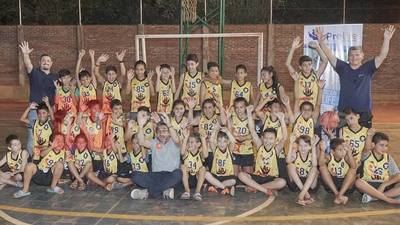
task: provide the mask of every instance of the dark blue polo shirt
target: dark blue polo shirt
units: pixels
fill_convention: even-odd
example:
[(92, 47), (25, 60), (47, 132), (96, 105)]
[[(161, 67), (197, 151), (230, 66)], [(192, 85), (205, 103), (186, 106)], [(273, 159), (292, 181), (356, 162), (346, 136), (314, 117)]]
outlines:
[(48, 96), (51, 105), (54, 105), (55, 87), (53, 81), (57, 79), (57, 77), (54, 73), (47, 74), (38, 68), (33, 68), (31, 72), (29, 73), (28, 74), (30, 86), (30, 93), (29, 102), (32, 102), (41, 103), (44, 96)]
[(340, 92), (339, 105), (338, 107), (339, 111), (343, 111), (345, 108), (350, 107), (358, 112), (370, 112), (372, 108), (371, 87), (371, 82), (374, 73), (377, 69), (375, 65), (375, 59), (370, 60), (363, 64), (357, 69), (353, 70), (349, 64), (337, 58), (336, 68), (335, 69), (339, 76), (340, 82)]

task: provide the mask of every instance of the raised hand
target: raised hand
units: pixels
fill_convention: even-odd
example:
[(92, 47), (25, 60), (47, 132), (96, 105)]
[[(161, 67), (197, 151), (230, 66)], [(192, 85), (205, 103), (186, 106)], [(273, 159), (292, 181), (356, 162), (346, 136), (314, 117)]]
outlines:
[(247, 113), (251, 114), (254, 110), (254, 106), (252, 105), (250, 105), (246, 107)]
[(390, 25), (384, 29), (384, 39), (389, 40), (391, 39), (396, 29), (395, 28), (393, 25)]
[(31, 110), (35, 110), (37, 108), (38, 104), (35, 102), (31, 102), (33, 103), (30, 103), (29, 107)]
[(157, 66), (155, 70), (155, 71), (158, 77), (159, 76), (161, 75), (161, 66)]
[(95, 51), (93, 49), (89, 49), (88, 52), (90, 57), (93, 58), (94, 58), (95, 54)]
[(315, 49), (318, 47), (318, 43), (314, 41), (310, 41), (308, 45), (310, 48)]
[(54, 80), (53, 83), (57, 90), (58, 89), (61, 87), (59, 80)]
[(374, 136), (376, 131), (375, 128), (371, 128), (367, 131), (367, 135), (371, 137)]
[(116, 52), (116, 57), (119, 62), (122, 62), (124, 59), (126, 53), (126, 49), (125, 49), (120, 52), (121, 53)]
[(29, 43), (25, 41), (23, 41), (19, 46), (23, 54), (29, 54), (34, 50), (30, 48), (29, 47)]
[(86, 53), (87, 52), (83, 49), (79, 50), (78, 58), (81, 59), (83, 58)]
[(194, 109), (197, 103), (195, 99), (193, 98), (189, 98), (186, 100), (187, 106), (188, 104), (189, 109)]
[(165, 113), (161, 113), (163, 122), (169, 127), (171, 126), (170, 121), (170, 119), (168, 115), (164, 112)]
[(296, 82), (298, 80), (300, 76), (298, 72), (295, 71), (295, 72), (290, 73), (290, 75)]
[(43, 102), (47, 105), (49, 105), (49, 100), (48, 96), (44, 96), (42, 99)]
[(289, 97), (286, 95), (282, 95), (280, 96), (281, 98), (282, 103), (286, 106), (288, 106), (290, 103)]
[(149, 79), (151, 82), (153, 75), (154, 77), (154, 73), (156, 73), (152, 70), (150, 70), (147, 74), (148, 81)]
[(326, 34), (325, 36), (324, 31), (322, 27), (316, 27), (314, 31), (315, 35), (317, 36), (319, 41), (324, 40), (326, 38)]
[(132, 80), (134, 78), (135, 74), (134, 70), (133, 69), (129, 69), (127, 72), (127, 76), (128, 80)]
[(171, 79), (174, 77), (175, 73), (175, 68), (171, 66), (170, 69), (171, 67), (170, 78)]
[(152, 119), (155, 123), (159, 123), (161, 120), (160, 116), (157, 114), (159, 113), (153, 112), (152, 111), (151, 116)]
[(296, 49), (302, 46), (302, 44), (301, 40), (299, 36), (298, 36), (296, 37), (295, 37), (292, 43), (292, 49)]
[(311, 141), (312, 146), (316, 146), (320, 140), (319, 136), (318, 135), (314, 135)]
[(101, 54), (101, 55), (97, 60), (98, 63), (103, 63), (107, 61), (108, 61), (109, 57), (109, 55), (107, 54)]
[(275, 113), (275, 117), (276, 115), (280, 121), (284, 120), (285, 114), (282, 112), (279, 112)]

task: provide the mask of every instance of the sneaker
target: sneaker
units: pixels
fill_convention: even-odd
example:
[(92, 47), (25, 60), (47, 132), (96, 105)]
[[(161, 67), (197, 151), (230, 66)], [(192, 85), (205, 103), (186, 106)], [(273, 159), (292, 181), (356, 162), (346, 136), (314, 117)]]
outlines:
[(181, 199), (183, 200), (187, 200), (190, 199), (190, 193), (189, 192), (185, 192), (181, 195)]
[(235, 188), (233, 185), (230, 189), (229, 193), (232, 197), (233, 196), (235, 195)]
[(139, 200), (144, 200), (148, 198), (148, 193), (147, 189), (134, 189), (132, 190), (130, 195), (132, 199)]
[(174, 199), (174, 189), (172, 188), (170, 188), (166, 190), (163, 192), (164, 199), (172, 199), (170, 200)]
[(13, 198), (21, 198), (27, 196), (28, 196), (32, 193), (30, 192), (24, 192), (21, 190), (18, 191), (13, 194)]
[(193, 195), (193, 199), (197, 201), (202, 201), (202, 195), (200, 193), (196, 193)]
[(377, 200), (371, 197), (371, 196), (367, 194), (363, 194), (362, 199), (362, 203), (364, 203), (365, 204), (370, 202), (375, 200)]

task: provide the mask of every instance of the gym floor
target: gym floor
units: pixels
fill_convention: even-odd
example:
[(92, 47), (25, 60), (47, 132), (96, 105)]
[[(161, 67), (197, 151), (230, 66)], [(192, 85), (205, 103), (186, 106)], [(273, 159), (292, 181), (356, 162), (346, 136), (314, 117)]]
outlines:
[[(296, 194), (291, 192), (287, 188), (280, 192), (277, 197), (268, 198), (260, 192), (254, 194), (245, 192), (241, 189), (237, 190), (235, 198), (206, 193), (202, 202), (177, 200), (169, 201), (142, 200), (134, 201), (129, 198), (130, 189), (113, 191), (109, 193), (97, 187), (88, 187), (87, 191), (83, 192), (71, 190), (64, 184), (65, 194), (60, 196), (44, 192), (46, 188), (32, 185), (31, 191), (33, 195), (20, 199), (12, 199), (12, 195), (17, 189), (6, 186), (0, 192), (0, 224), (141, 224), (295, 224), (333, 224), (337, 225), (348, 224), (393, 224), (400, 219), (400, 208), (380, 202), (373, 202), (366, 205), (361, 203), (361, 195), (357, 192), (350, 196), (349, 203), (345, 206), (338, 206), (333, 203), (333, 196), (327, 194), (321, 186), (316, 196), (316, 200), (314, 204), (304, 207), (300, 206), (295, 203)], [(390, 152), (398, 163), (400, 162), (400, 105), (392, 106), (382, 104), (374, 106), (374, 127), (378, 130), (388, 133), (390, 137)], [(6, 150), (4, 140), (8, 134), (15, 133), (19, 135), (22, 141), (26, 139), (26, 129), (18, 119), (27, 104), (21, 103), (0, 102), (0, 134), (1, 148), (0, 155), (3, 156)], [(175, 191), (175, 196), (179, 196), (179, 191)]]

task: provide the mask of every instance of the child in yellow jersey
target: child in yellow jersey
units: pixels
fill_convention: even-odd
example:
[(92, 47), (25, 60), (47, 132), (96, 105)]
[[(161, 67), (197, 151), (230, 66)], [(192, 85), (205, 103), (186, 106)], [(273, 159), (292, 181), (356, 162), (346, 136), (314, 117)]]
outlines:
[[(292, 124), (292, 133), (296, 135), (297, 138), (301, 135), (307, 135), (311, 137), (313, 137), (315, 133), (314, 129), (316, 124), (316, 122), (319, 116), (320, 109), (319, 104), (317, 104), (317, 108), (314, 108), (313, 104), (307, 101), (304, 101), (300, 106), (300, 114), (296, 114), (298, 115), (294, 121), (290, 121)], [(290, 118), (293, 119), (294, 117)]]
[[(74, 180), (69, 187), (72, 189), (77, 189), (81, 191), (86, 190), (86, 185), (83, 179), (87, 177), (92, 168), (92, 158), (90, 152), (88, 148), (88, 140), (84, 134), (80, 134), (75, 137), (74, 143), (76, 147), (74, 153), (67, 153), (67, 160), (69, 170), (73, 176)], [(68, 154), (73, 154), (69, 157)]]
[(213, 131), (212, 137), (208, 140), (209, 146), (214, 152), (214, 155), (210, 172), (208, 170), (205, 175), (206, 180), (212, 185), (208, 189), (209, 192), (218, 192), (224, 195), (227, 194), (234, 196), (235, 192), (236, 177), (234, 175), (233, 162), (232, 155), (232, 151), (235, 145), (235, 139), (228, 129), (225, 127), (219, 128), (219, 127)]
[(236, 66), (235, 79), (230, 82), (231, 86), (230, 99), (229, 107), (233, 106), (233, 102), (235, 98), (241, 97), (245, 98), (248, 103), (249, 103), (253, 102), (254, 98), (254, 93), (252, 84), (248, 81), (246, 81), (247, 73), (247, 69), (245, 65), (241, 64)]
[(60, 134), (52, 135), (51, 144), (52, 146), (41, 152), (42, 159), (40, 161), (38, 165), (32, 163), (28, 163), (25, 168), (23, 178), (23, 186), (22, 190), (17, 191), (13, 196), (15, 198), (19, 198), (24, 197), (30, 195), (29, 189), (31, 180), (37, 185), (46, 186), (51, 186), (45, 191), (52, 193), (63, 194), (64, 190), (57, 185), (59, 181), (64, 170), (65, 151), (64, 149), (65, 143), (64, 136)]
[(131, 94), (131, 110), (130, 108), (131, 115), (131, 119), (136, 119), (138, 110), (141, 107), (146, 107), (151, 109), (150, 96), (154, 96), (155, 94), (152, 79), (154, 72), (150, 70), (147, 74), (146, 68), (146, 64), (143, 60), (138, 60), (134, 66), (134, 70), (130, 69), (127, 74), (126, 93), (127, 95)]
[(195, 103), (195, 108), (196, 114), (200, 113), (200, 93), (201, 83), (203, 79), (203, 73), (197, 70), (199, 63), (198, 58), (196, 54), (188, 54), (186, 58), (186, 73), (181, 74), (179, 83), (177, 91), (175, 96), (175, 100), (180, 98), (186, 103), (192, 99)]
[(217, 102), (219, 102), (223, 105), (223, 85), (230, 84), (230, 81), (225, 80), (220, 77), (219, 70), (219, 65), (215, 62), (208, 62), (207, 66), (208, 74), (207, 72), (207, 77), (203, 80), (201, 84), (200, 95), (200, 104), (201, 104), (205, 101), (203, 100), (210, 98)]
[(6, 139), (6, 144), (9, 151), (3, 157), (0, 161), (0, 186), (3, 186), (7, 184), (13, 186), (21, 188), (23, 186), (22, 182), (23, 178), (23, 173), (29, 157), (29, 153), (25, 150), (21, 148), (21, 143), (17, 135), (8, 135)]
[(207, 142), (206, 144), (205, 136), (201, 137), (199, 133), (194, 133), (190, 134), (188, 129), (185, 130), (185, 137), (182, 143), (181, 148), (181, 154), (183, 162), (181, 169), (183, 174), (182, 181), (185, 191), (181, 196), (181, 199), (190, 199), (190, 187), (196, 187), (193, 197), (194, 200), (201, 201), (202, 197), (200, 191), (205, 179), (206, 170), (203, 164), (204, 160), (208, 157)]
[(123, 113), (123, 108), (122, 103), (121, 101), (117, 99), (113, 99), (110, 103), (112, 111), (112, 112), (111, 116), (107, 118), (106, 132), (106, 136), (107, 135), (111, 134), (113, 137), (115, 145), (116, 148), (121, 151), (121, 152), (125, 157), (127, 150), (127, 149), (125, 141), (125, 134), (126, 120)]
[[(248, 186), (264, 193), (267, 195), (272, 195), (271, 190), (280, 190), (286, 186), (286, 180), (282, 177), (286, 177), (280, 169), (282, 167), (278, 164), (284, 163), (278, 158), (282, 151), (287, 137), (287, 131), (283, 113), (276, 113), (277, 117), (282, 124), (282, 135), (281, 139), (277, 139), (277, 131), (273, 128), (267, 128), (262, 132), (261, 137), (257, 134), (253, 120), (249, 120), (249, 127), (253, 142), (257, 149), (255, 168), (254, 172), (250, 173), (244, 172), (239, 173), (238, 177), (242, 182)], [(252, 116), (253, 106), (247, 106), (247, 112), (248, 118)]]
[[(193, 115), (193, 110), (195, 107), (196, 102), (193, 100), (188, 101), (189, 110), (188, 117), (189, 123), (193, 126), (198, 126), (198, 131), (201, 136), (205, 136), (207, 141), (210, 141), (211, 134), (218, 129), (218, 127), (222, 126), (226, 124), (226, 116), (225, 111), (219, 103), (218, 107), (220, 110), (219, 116), (216, 112), (216, 102), (212, 99), (206, 99), (202, 105), (202, 114), (194, 118)], [(209, 149), (209, 154), (206, 160), (205, 165), (207, 168), (211, 168), (212, 161), (213, 155), (212, 149)]]
[(116, 182), (118, 169), (118, 165), (120, 160), (111, 135), (105, 137), (103, 148), (101, 154), (101, 160), (99, 163), (97, 171), (89, 171), (87, 176), (91, 182), (103, 188), (108, 191), (112, 190), (113, 183)]
[(342, 139), (338, 138), (335, 138), (330, 141), (330, 146), (331, 150), (329, 154), (325, 152), (324, 148), (320, 148), (319, 163), (319, 171), (320, 171), (324, 186), (326, 191), (335, 195), (334, 204), (341, 204), (345, 205), (348, 201), (348, 197), (344, 194), (350, 194), (354, 191), (353, 187), (356, 175), (356, 170), (357, 166), (354, 159), (352, 155), (351, 147)]
[(318, 161), (317, 157), (316, 146), (319, 141), (319, 137), (315, 135), (312, 140), (309, 135), (302, 135), (297, 137), (293, 133), (290, 138), (290, 142), (289, 149), (286, 161), (287, 162), (288, 176), (289, 177), (288, 184), (290, 190), (295, 192), (299, 192), (296, 202), (301, 205), (313, 204), (314, 200), (308, 192), (315, 193), (318, 189), (319, 185), (318, 180), (318, 171), (317, 167)]
[[(25, 111), (21, 117), (20, 120), (32, 128), (33, 138), (33, 145), (32, 160), (34, 163), (38, 163), (40, 159), (41, 152), (45, 149), (50, 145), (50, 137), (53, 132), (53, 126), (52, 122), (54, 119), (52, 108), (49, 103), (48, 97), (44, 97), (43, 100), (44, 102), (38, 105), (33, 101)], [(33, 121), (28, 120), (28, 114), (30, 110), (36, 110), (37, 115), (37, 119)]]
[(233, 136), (235, 137), (236, 143), (235, 147), (232, 153), (233, 157), (234, 171), (236, 177), (240, 171), (238, 170), (248, 173), (252, 173), (254, 164), (254, 153), (252, 139), (249, 127), (250, 120), (253, 120), (252, 115), (249, 117), (246, 112), (246, 108), (248, 104), (245, 98), (239, 97), (234, 100), (234, 111), (231, 115), (227, 110), (227, 123), (228, 127), (232, 132)]
[(55, 99), (55, 103), (54, 107), (55, 111), (64, 111), (71, 114), (73, 116), (71, 117), (76, 117), (77, 113), (77, 102), (75, 94), (71, 84), (71, 74), (69, 70), (65, 69), (61, 69), (58, 73), (58, 80), (54, 82), (54, 83), (56, 87)]
[(184, 133), (183, 131), (189, 124), (189, 122), (187, 116), (185, 116), (185, 104), (182, 100), (178, 99), (179, 100), (175, 100), (173, 106), (173, 110), (171, 114), (171, 118), (170, 119), (171, 125), (175, 130), (181, 141), (183, 141), (184, 137)]
[[(121, 94), (122, 83), (124, 78), (126, 74), (126, 69), (124, 63), (124, 59), (126, 50), (122, 50), (120, 53), (116, 52), (116, 57), (119, 63), (121, 76), (120, 74), (119, 78), (116, 66), (110, 65), (106, 66), (105, 71), (105, 79), (100, 73), (100, 69), (101, 63), (107, 62), (109, 58), (109, 54), (103, 54), (96, 60), (95, 67), (95, 75), (98, 82), (103, 86), (102, 97), (102, 110), (106, 115), (110, 115), (112, 112), (110, 105), (111, 101), (115, 99), (122, 101)], [(89, 49), (89, 54), (94, 62), (94, 51)]]
[(362, 202), (367, 203), (376, 199), (384, 201), (391, 204), (400, 204), (400, 201), (398, 197), (400, 194), (400, 188), (398, 184), (400, 183), (400, 172), (398, 167), (392, 156), (388, 154), (389, 137), (385, 134), (377, 131), (372, 138), (371, 148), (367, 154), (367, 152), (363, 153), (361, 166), (358, 169), (357, 173), (359, 174), (355, 184), (358, 190), (363, 193)]
[(282, 85), (279, 83), (278, 78), (277, 72), (275, 71), (274, 67), (270, 66), (266, 67), (261, 68), (261, 77), (262, 79), (260, 84), (258, 84), (258, 93), (256, 102), (257, 104), (256, 105), (262, 104), (263, 102), (264, 106), (270, 101), (271, 101), (275, 99), (280, 99), (280, 96), (286, 96), (285, 91)]
[(81, 66), (81, 61), (86, 53), (87, 52), (83, 49), (79, 51), (79, 53), (78, 58), (76, 66), (75, 74), (77, 84), (79, 100), (79, 112), (81, 112), (85, 113), (84, 116), (88, 115), (86, 114), (88, 109), (87, 103), (92, 100), (96, 100), (97, 96), (96, 92), (97, 88), (97, 83), (96, 78), (94, 75), (94, 68), (95, 66), (94, 57), (95, 56), (91, 57), (91, 69), (89, 73), (89, 71), (84, 69), (82, 71)]
[(296, 37), (293, 41), (289, 54), (287, 58), (286, 65), (288, 69), (291, 76), (295, 82), (294, 88), (295, 100), (295, 104), (294, 111), (297, 113), (302, 102), (307, 101), (312, 103), (316, 107), (319, 92), (323, 92), (318, 87), (317, 83), (321, 76), (323, 74), (328, 63), (327, 57), (326, 57), (318, 43), (313, 41), (308, 44), (308, 48), (309, 47), (316, 50), (319, 55), (321, 59), (317, 72), (312, 69), (312, 58), (308, 56), (304, 55), (299, 58), (299, 65), (300, 71), (296, 71), (291, 64), (294, 52), (298, 48), (304, 46), (301, 42), (300, 37)]
[(161, 65), (156, 67), (157, 80), (156, 83), (156, 92), (158, 93), (157, 104), (157, 109), (156, 111), (160, 113), (167, 113), (167, 114), (171, 113), (173, 104), (174, 97), (175, 91), (176, 93), (175, 82), (175, 71), (174, 67), (171, 66), (167, 64), (163, 64)]
[(342, 127), (339, 132), (339, 136), (345, 140), (345, 141), (349, 142), (352, 150), (352, 153), (357, 165), (360, 165), (361, 161), (361, 157), (364, 150), (369, 149), (366, 142), (368, 135), (369, 129), (360, 125), (359, 121), (360, 115), (350, 108), (344, 110), (346, 126)]

